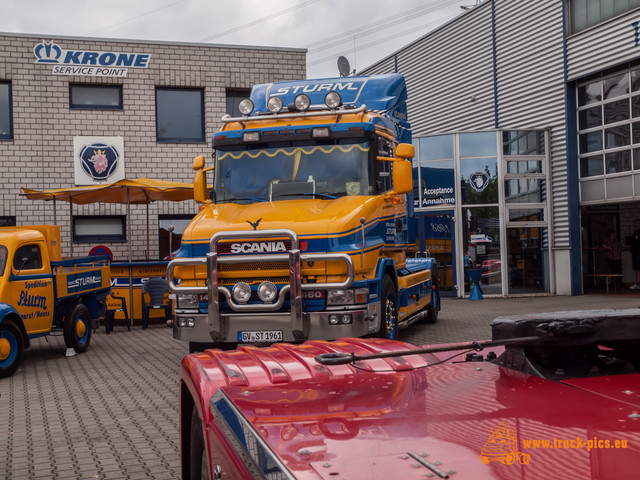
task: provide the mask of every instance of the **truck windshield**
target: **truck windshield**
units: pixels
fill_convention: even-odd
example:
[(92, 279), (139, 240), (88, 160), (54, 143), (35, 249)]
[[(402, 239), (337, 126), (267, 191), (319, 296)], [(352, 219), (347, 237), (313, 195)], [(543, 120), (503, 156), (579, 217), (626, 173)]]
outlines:
[(4, 274), (5, 267), (8, 254), (6, 247), (2, 245), (0, 245), (0, 276), (3, 276)]
[(297, 198), (309, 198), (332, 199), (348, 195), (371, 195), (373, 191), (369, 163), (371, 146), (368, 140), (343, 139), (331, 144), (312, 143), (307, 145), (293, 144), (272, 146), (268, 145), (264, 148), (241, 149), (229, 146), (218, 148), (216, 155), (215, 180), (215, 203), (233, 202), (238, 203), (252, 203), (261, 201), (282, 200)]

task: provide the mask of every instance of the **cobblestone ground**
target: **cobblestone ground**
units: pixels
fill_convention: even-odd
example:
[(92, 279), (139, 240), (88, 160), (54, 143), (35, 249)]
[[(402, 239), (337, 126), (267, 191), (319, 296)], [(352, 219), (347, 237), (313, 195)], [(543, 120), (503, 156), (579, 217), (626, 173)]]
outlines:
[[(0, 478), (23, 479), (65, 478), (70, 479), (172, 479), (180, 476), (178, 401), (178, 375), (180, 360), (188, 351), (187, 344), (172, 338), (171, 328), (155, 326), (143, 331), (135, 325), (130, 333), (120, 326), (110, 335), (105, 335), (103, 329), (94, 334), (88, 352), (67, 358), (62, 335), (35, 340), (25, 354), (21, 368), (10, 378), (0, 379)], [(523, 313), (610, 308), (640, 308), (640, 296), (611, 296), (509, 298), (474, 301), (444, 298), (438, 324), (415, 324), (400, 332), (400, 338), (420, 345), (488, 339), (491, 335), (489, 325), (494, 317)]]

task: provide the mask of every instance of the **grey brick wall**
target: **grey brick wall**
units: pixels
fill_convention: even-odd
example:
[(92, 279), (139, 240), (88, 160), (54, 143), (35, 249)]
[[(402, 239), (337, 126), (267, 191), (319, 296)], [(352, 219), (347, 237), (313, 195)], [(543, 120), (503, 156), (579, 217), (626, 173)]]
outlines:
[[(122, 136), (124, 140), (127, 178), (146, 177), (163, 180), (192, 182), (192, 157), (211, 154), (211, 137), (221, 126), (220, 118), (225, 114), (225, 88), (249, 88), (258, 83), (306, 78), (306, 50), (294, 49), (154, 42), (147, 42), (5, 34), (0, 34), (0, 81), (11, 81), (13, 102), (13, 140), (0, 140), (0, 176), (3, 186), (0, 198), (0, 216), (16, 216), (17, 225), (53, 224), (53, 203), (27, 200), (19, 195), (22, 187), (38, 189), (74, 187), (73, 136)], [(34, 48), (39, 42), (53, 40), (61, 49), (144, 53), (152, 55), (147, 69), (129, 68), (126, 78), (111, 78), (53, 75), (51, 65), (35, 64)], [(156, 143), (155, 86), (205, 88), (205, 143)], [(158, 259), (158, 214), (196, 214), (198, 206), (194, 201), (178, 202), (159, 202), (149, 206), (150, 246), (146, 239), (146, 206), (131, 205), (132, 230), (128, 235), (134, 259), (143, 259), (148, 249), (150, 259)], [(123, 85), (123, 111), (69, 109), (69, 83), (114, 84)], [(57, 223), (62, 227), (63, 255), (86, 256), (93, 244), (71, 244), (69, 205), (64, 202), (56, 202)], [(73, 215), (126, 215), (126, 205), (94, 204), (83, 206), (74, 205)], [(108, 244), (117, 260), (126, 261), (128, 244)]]

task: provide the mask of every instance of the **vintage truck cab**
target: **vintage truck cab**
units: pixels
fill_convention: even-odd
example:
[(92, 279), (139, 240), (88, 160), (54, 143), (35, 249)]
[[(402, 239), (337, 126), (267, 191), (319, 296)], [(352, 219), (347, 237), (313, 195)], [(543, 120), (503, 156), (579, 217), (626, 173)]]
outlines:
[(37, 226), (0, 228), (0, 378), (12, 375), (19, 366), (24, 350), (29, 347), (32, 339), (48, 335), (56, 329), (63, 331), (66, 346), (80, 353), (88, 348), (91, 337), (91, 329), (97, 327), (99, 304), (110, 291), (109, 257), (96, 257), (61, 260), (59, 226)]

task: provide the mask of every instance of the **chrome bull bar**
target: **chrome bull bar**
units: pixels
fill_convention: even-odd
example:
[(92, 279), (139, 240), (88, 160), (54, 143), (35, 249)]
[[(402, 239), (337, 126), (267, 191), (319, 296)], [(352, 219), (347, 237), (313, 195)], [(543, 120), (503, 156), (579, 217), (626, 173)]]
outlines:
[[(302, 305), (302, 290), (324, 290), (349, 288), (354, 281), (355, 273), (353, 261), (349, 255), (342, 253), (300, 253), (297, 234), (288, 229), (276, 229), (272, 230), (219, 232), (213, 235), (210, 240), (210, 249), (205, 258), (180, 258), (172, 260), (167, 267), (167, 280), (170, 290), (177, 294), (208, 294), (208, 315), (211, 338), (216, 342), (225, 339), (225, 327), (221, 320), (219, 301), (219, 294), (222, 293), (231, 309), (238, 312), (271, 312), (279, 310), (284, 303), (286, 294), (289, 293), (290, 299), (292, 332), (295, 338), (301, 340), (306, 338), (303, 322)], [(281, 288), (276, 303), (252, 304), (239, 304), (234, 302), (229, 289), (218, 284), (218, 264), (261, 263), (266, 262), (289, 262), (289, 284)], [(267, 254), (221, 255), (218, 252), (218, 243), (222, 240), (276, 239), (284, 237), (291, 239), (291, 248), (287, 253)], [(347, 267), (347, 278), (342, 282), (302, 284), (301, 277), (301, 263), (305, 261), (343, 261)], [(175, 285), (174, 269), (178, 266), (195, 266), (205, 264), (207, 268), (207, 287)]]

